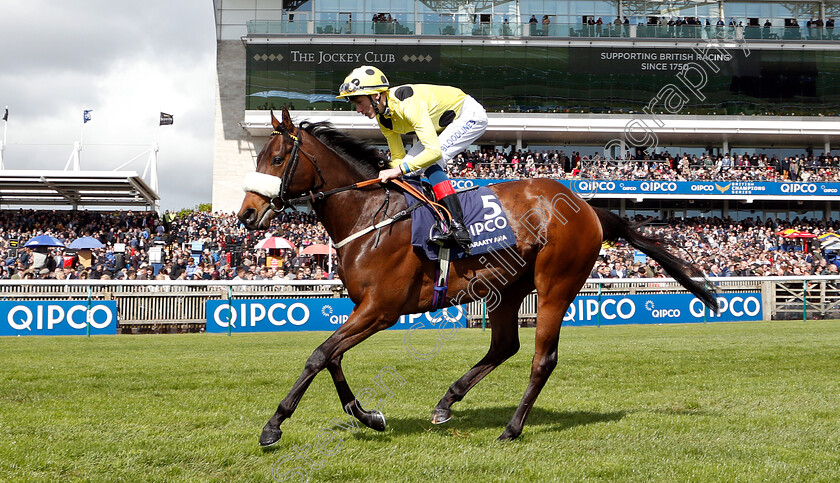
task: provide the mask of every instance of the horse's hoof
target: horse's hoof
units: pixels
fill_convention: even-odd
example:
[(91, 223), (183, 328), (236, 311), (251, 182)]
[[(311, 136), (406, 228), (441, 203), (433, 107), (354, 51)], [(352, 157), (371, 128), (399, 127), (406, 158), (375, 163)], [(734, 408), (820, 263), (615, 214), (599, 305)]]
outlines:
[(275, 444), (280, 441), (282, 435), (282, 431), (279, 427), (277, 428), (273, 428), (267, 423), (265, 427), (264, 427), (259, 439), (259, 445), (262, 447), (269, 447)]
[(366, 426), (377, 431), (384, 431), (386, 427), (386, 421), (384, 416), (379, 410), (366, 411), (362, 408), (357, 399), (354, 399), (345, 405), (344, 409), (347, 414), (357, 418)]
[(499, 441), (509, 441), (517, 438), (521, 433), (521, 430), (520, 432), (516, 432), (510, 429), (511, 428), (506, 428), (504, 432), (496, 439)]
[(448, 422), (452, 417), (452, 412), (448, 409), (444, 409), (436, 408), (433, 412), (432, 423), (436, 425), (442, 424)]
[(366, 426), (374, 430), (381, 432), (385, 430), (386, 426), (386, 421), (384, 415), (379, 411), (370, 411), (368, 414), (368, 421), (365, 422)]

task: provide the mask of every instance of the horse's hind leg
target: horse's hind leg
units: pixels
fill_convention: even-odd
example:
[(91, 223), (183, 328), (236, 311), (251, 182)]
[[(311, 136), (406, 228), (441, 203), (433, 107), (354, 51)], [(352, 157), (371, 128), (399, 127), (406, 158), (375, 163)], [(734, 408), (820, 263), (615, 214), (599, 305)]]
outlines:
[[(560, 327), (562, 322), (563, 312), (556, 308), (550, 315), (541, 302), (537, 317), (536, 341), (535, 354), (533, 359), (530, 380), (520, 404), (502, 434), (498, 439), (503, 440), (517, 438), (521, 433), (526, 419), (537, 397), (544, 386), (557, 363), (557, 355)], [(547, 320), (550, 316), (552, 320)]]
[(522, 300), (534, 288), (530, 286), (512, 286), (503, 290), (500, 295), (501, 303), (488, 312), (491, 328), (491, 343), (487, 354), (465, 374), (451, 385), (446, 393), (434, 409), (432, 423), (441, 425), (451, 419), (451, 404), (462, 400), (468, 391), (484, 378), (488, 374), (518, 351), (520, 346), (518, 335), (518, 313)]
[(344, 355), (340, 355), (334, 358), (326, 365), (331, 375), (341, 402), (345, 412), (355, 417), (365, 425), (370, 428), (379, 431), (384, 431), (386, 426), (386, 422), (383, 414), (379, 410), (366, 411), (362, 408), (359, 402), (355, 397), (346, 380), (341, 365), (341, 361)]
[(579, 273), (575, 280), (564, 277), (538, 277), (537, 289), (538, 293), (537, 323), (535, 339), (535, 350), (529, 383), (518, 407), (499, 440), (513, 439), (521, 434), (525, 421), (539, 394), (557, 364), (559, 334), (565, 312), (585, 281), (588, 274), (587, 270), (576, 270), (571, 273)]

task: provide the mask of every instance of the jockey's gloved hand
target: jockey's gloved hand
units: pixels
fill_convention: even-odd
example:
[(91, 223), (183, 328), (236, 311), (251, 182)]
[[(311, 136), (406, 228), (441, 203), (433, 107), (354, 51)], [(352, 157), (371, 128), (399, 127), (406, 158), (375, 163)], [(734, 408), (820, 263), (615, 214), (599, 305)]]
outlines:
[(386, 169), (380, 171), (378, 176), (380, 180), (380, 182), (385, 183), (389, 180), (399, 178), (403, 174), (399, 167), (394, 168), (390, 168)]

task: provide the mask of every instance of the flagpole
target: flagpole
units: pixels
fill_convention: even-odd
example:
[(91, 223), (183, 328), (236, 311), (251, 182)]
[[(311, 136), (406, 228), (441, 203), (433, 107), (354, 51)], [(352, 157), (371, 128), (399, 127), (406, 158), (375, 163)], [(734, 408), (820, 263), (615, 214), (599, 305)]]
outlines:
[(5, 107), (4, 124), (4, 130), (2, 143), (0, 143), (0, 170), (5, 170), (4, 153), (5, 148), (7, 139), (8, 112), (8, 106)]
[(80, 138), (79, 143), (75, 150), (75, 156), (73, 168), (72, 167), (73, 171), (80, 171), (80, 153), (82, 149), (83, 143), (83, 139), (84, 125), (86, 124), (85, 119), (85, 111), (83, 108), (83, 120), (82, 124), (80, 128)]

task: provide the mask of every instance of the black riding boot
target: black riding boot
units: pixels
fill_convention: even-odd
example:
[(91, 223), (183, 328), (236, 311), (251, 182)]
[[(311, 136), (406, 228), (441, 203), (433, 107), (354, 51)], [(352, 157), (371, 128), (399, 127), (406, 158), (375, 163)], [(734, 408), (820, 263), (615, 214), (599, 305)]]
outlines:
[(452, 215), (452, 220), (446, 233), (439, 233), (432, 238), (432, 241), (437, 242), (444, 243), (448, 241), (453, 241), (458, 244), (468, 256), (470, 252), (471, 239), (468, 231), (464, 223), (463, 211), (459, 200), (455, 194), (451, 194), (442, 198), (440, 201)]

